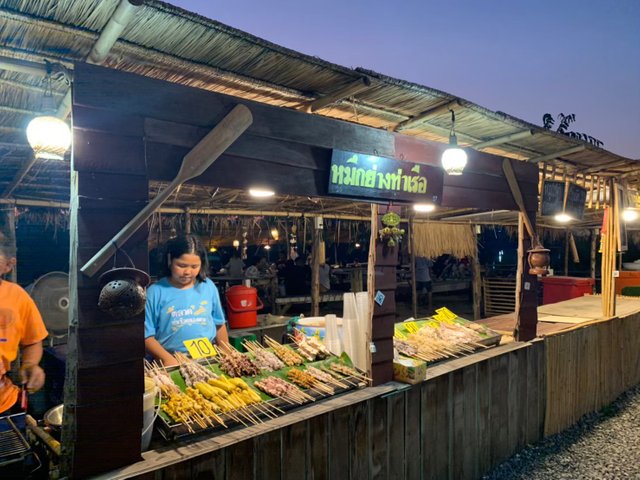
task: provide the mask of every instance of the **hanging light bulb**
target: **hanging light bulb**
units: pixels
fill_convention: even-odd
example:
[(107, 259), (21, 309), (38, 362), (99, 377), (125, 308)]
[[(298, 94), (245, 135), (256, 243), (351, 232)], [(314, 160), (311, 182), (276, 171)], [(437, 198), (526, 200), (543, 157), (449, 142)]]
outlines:
[(467, 155), (465, 151), (457, 145), (457, 138), (455, 134), (455, 114), (453, 110), (450, 110), (451, 114), (452, 122), (449, 139), (449, 147), (442, 153), (441, 162), (442, 166), (446, 173), (450, 175), (461, 175), (467, 163)]
[(51, 65), (47, 63), (47, 75), (45, 78), (45, 89), (42, 104), (42, 109), (43, 115), (34, 118), (27, 127), (26, 132), (28, 141), (34, 152), (35, 158), (40, 159), (64, 160), (64, 156), (71, 144), (71, 133), (69, 127), (66, 122), (55, 116), (55, 106), (51, 86)]
[(277, 228), (272, 228), (270, 232), (274, 240), (278, 241), (279, 237), (279, 233)]
[(238, 248), (240, 245), (240, 241), (236, 239), (234, 240), (233, 240), (232, 244), (234, 248)]
[(624, 221), (627, 222), (631, 222), (635, 221), (638, 217), (638, 212), (634, 209), (628, 208), (624, 210), (623, 209), (622, 216)]
[(431, 212), (435, 210), (435, 206), (434, 204), (418, 203), (419, 204), (414, 204), (413, 207), (414, 211), (418, 212), (423, 213)]
[(555, 220), (561, 223), (567, 223), (573, 220), (573, 218), (569, 215), (564, 212), (562, 212), (554, 216)]

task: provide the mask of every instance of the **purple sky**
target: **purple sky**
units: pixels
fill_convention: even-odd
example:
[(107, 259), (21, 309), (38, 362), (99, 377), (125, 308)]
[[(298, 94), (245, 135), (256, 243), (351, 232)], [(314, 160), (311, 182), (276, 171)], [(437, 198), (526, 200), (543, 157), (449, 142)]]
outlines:
[(401, 0), (396, 2), (373, 0), (326, 0), (315, 2), (287, 0), (236, 1), (204, 0), (168, 0), (173, 4), (286, 47), (348, 67), (361, 67), (451, 93), (490, 109), (502, 111), (540, 126), (543, 113), (576, 113), (572, 130), (589, 134), (603, 141), (605, 149), (635, 159), (640, 158), (640, 0), (634, 0)]

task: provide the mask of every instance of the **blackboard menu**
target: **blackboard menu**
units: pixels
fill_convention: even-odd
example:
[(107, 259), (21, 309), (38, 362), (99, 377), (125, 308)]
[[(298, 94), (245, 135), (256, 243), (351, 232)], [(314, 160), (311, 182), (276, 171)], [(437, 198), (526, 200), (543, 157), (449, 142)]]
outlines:
[[(580, 220), (583, 218), (587, 192), (586, 189), (575, 184), (559, 181), (551, 181), (545, 180), (543, 187), (542, 198), (541, 212), (543, 216), (552, 216), (564, 212), (573, 218)], [(564, 204), (565, 198), (565, 189), (568, 184), (568, 191), (566, 197), (566, 205)]]
[(562, 213), (564, 200), (565, 182), (553, 181), (549, 181), (545, 180), (543, 186), (541, 212), (543, 216), (553, 216), (557, 214)]
[(586, 189), (570, 182), (566, 201), (565, 212), (573, 218), (579, 220), (583, 219), (587, 193)]

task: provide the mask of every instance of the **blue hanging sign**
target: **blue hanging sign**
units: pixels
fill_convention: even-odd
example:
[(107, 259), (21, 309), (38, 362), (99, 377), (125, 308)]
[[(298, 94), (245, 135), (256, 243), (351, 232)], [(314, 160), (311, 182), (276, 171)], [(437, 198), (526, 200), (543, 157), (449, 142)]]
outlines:
[(443, 187), (443, 172), (441, 168), (423, 164), (413, 163), (382, 157), (333, 149), (332, 154), (328, 193), (343, 196), (388, 200), (401, 200), (415, 202), (429, 202), (437, 205), (441, 202)]

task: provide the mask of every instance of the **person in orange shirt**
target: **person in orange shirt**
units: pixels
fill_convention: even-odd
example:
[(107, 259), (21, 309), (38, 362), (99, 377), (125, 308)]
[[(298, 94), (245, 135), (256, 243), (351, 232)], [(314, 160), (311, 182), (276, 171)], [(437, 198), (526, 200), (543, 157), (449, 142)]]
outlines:
[[(30, 296), (20, 286), (0, 278), (0, 415), (11, 413), (20, 406), (20, 388), (13, 383), (8, 375), (12, 362), (16, 360), (20, 349), (22, 350), (19, 378), (14, 380), (25, 386), (28, 392), (32, 393), (40, 389), (44, 385), (45, 377), (44, 371), (39, 365), (43, 352), (42, 342), (48, 334), (39, 311)], [(16, 259), (9, 248), (0, 245), (0, 275), (4, 275), (12, 270), (16, 263)]]

